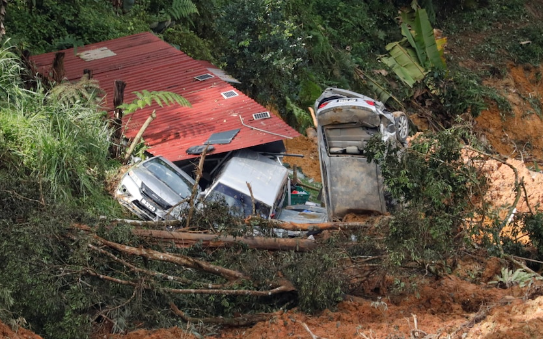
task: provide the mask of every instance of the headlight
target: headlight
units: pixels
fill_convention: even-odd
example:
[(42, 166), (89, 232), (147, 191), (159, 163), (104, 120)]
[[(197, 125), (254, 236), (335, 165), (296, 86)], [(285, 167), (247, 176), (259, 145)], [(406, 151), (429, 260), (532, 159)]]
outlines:
[(140, 187), (142, 186), (142, 182), (141, 179), (138, 178), (133, 171), (130, 171), (129, 174), (132, 179), (136, 184), (139, 188)]

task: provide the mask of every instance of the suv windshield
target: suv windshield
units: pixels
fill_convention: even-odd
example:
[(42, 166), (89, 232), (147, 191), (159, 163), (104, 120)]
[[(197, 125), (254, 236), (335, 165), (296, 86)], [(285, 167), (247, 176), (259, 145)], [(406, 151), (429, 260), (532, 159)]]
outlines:
[(188, 197), (191, 193), (192, 183), (184, 177), (178, 172), (174, 170), (171, 166), (159, 158), (155, 158), (143, 164), (144, 167), (148, 170), (156, 177), (168, 186), (174, 191), (178, 193), (181, 197)]
[[(252, 202), (251, 197), (245, 194), (231, 188), (221, 183), (219, 183), (214, 189), (211, 196), (211, 200), (218, 200), (216, 201), (223, 199), (230, 206), (233, 213), (244, 217), (247, 216), (252, 215)], [(270, 207), (263, 203), (255, 199), (255, 204), (256, 214), (264, 218), (268, 218), (270, 214)]]

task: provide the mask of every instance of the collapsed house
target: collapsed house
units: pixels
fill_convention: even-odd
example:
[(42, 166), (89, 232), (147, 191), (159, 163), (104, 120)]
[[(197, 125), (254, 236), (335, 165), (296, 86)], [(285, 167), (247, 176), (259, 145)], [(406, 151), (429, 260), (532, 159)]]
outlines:
[[(195, 60), (152, 34), (148, 32), (61, 51), (64, 55), (63, 79), (73, 82), (79, 80), (84, 73), (92, 74), (92, 78), (99, 81), (100, 86), (106, 93), (104, 104), (107, 111), (113, 116), (114, 106), (115, 81), (121, 80), (126, 83), (124, 103), (132, 102), (136, 97), (132, 92), (151, 91), (169, 91), (180, 95), (189, 101), (192, 107), (184, 107), (177, 105), (160, 107), (154, 104), (122, 118), (122, 132), (127, 139), (133, 139), (149, 115), (156, 109), (157, 117), (144, 132), (143, 139), (150, 155), (164, 157), (190, 173), (194, 158), (198, 158), (198, 152), (189, 152), (191, 147), (209, 144), (214, 147), (205, 161), (209, 173), (219, 165), (230, 152), (247, 148), (272, 153), (281, 153), (285, 151), (282, 140), (300, 135), (281, 119), (241, 92), (232, 85), (237, 81), (206, 61)], [(50, 69), (58, 51), (31, 57), (39, 73), (46, 74)]]

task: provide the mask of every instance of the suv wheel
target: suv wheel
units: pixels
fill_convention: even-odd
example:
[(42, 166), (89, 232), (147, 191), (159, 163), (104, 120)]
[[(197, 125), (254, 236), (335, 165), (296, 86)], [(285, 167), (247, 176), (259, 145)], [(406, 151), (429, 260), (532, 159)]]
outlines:
[(400, 143), (405, 144), (406, 141), (409, 134), (409, 122), (407, 117), (404, 112), (398, 111), (393, 113), (394, 121), (395, 119), (396, 135), (397, 139)]

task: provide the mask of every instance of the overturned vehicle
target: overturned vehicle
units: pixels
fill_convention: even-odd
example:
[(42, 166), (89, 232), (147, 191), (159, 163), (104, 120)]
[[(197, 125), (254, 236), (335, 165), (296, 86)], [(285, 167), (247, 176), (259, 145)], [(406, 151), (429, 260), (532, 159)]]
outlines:
[(329, 220), (338, 220), (350, 213), (365, 213), (372, 212), (383, 213), (387, 211), (382, 177), (378, 165), (368, 162), (365, 153), (366, 144), (374, 135), (379, 134), (384, 142), (396, 142), (405, 146), (409, 131), (408, 118), (403, 112), (391, 112), (386, 109), (384, 104), (369, 97), (347, 90), (335, 88), (327, 88), (316, 101), (314, 107), (317, 123), (317, 129), (324, 202), (326, 206)]

